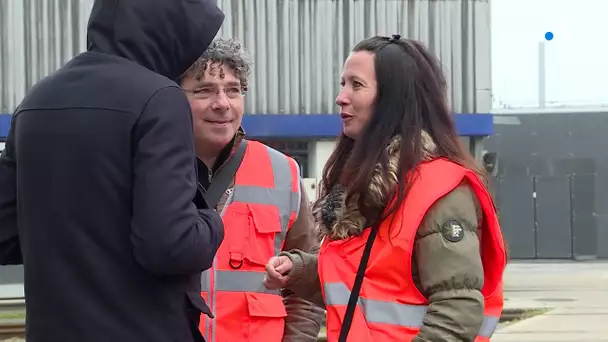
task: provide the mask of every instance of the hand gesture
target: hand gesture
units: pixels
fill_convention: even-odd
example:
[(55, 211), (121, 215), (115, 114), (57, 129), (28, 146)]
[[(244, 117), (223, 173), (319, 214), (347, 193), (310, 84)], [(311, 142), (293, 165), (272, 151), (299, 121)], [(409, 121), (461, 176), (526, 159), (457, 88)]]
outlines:
[(289, 278), (288, 273), (293, 269), (293, 264), (290, 258), (286, 256), (276, 256), (271, 258), (266, 266), (266, 274), (264, 278), (264, 285), (267, 289), (274, 290), (284, 288), (287, 284)]

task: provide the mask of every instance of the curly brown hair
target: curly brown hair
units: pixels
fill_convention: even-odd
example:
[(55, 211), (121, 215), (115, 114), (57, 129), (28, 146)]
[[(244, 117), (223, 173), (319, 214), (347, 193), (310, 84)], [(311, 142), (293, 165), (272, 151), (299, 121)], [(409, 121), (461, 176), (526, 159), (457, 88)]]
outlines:
[(216, 64), (220, 73), (221, 78), (224, 73), (223, 65), (227, 66), (230, 70), (234, 71), (244, 90), (248, 88), (248, 78), (251, 72), (251, 67), (253, 63), (250, 57), (243, 47), (240, 41), (232, 38), (228, 39), (222, 38), (216, 38), (199, 58), (182, 76), (180, 82), (186, 77), (192, 77), (198, 80), (202, 78), (210, 63)]

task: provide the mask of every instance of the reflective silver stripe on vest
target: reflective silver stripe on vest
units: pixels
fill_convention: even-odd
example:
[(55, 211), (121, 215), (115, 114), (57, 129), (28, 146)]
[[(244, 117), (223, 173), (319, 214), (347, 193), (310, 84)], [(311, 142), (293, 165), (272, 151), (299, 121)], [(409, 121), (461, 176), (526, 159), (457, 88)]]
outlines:
[[(423, 305), (411, 305), (387, 301), (373, 300), (359, 297), (358, 304), (362, 310), (366, 321), (370, 323), (380, 323), (415, 328), (420, 328), (427, 311), (427, 306)], [(347, 305), (350, 295), (350, 291), (344, 283), (328, 283), (324, 284), (325, 298), (326, 305)], [(485, 316), (483, 323), (478, 336), (490, 338), (498, 325), (499, 317)]]
[[(264, 287), (263, 282), (265, 273), (261, 272), (237, 271), (215, 271), (215, 291), (234, 292), (249, 292), (273, 294), (279, 295), (280, 294), (279, 290), (269, 290)], [(203, 272), (201, 279), (201, 292), (209, 292), (209, 277), (208, 272)]]
[[(303, 188), (302, 190), (301, 186), (300, 177), (301, 177), (299, 164), (294, 160), (294, 165), (295, 163), (297, 177), (298, 181), (297, 186), (297, 198), (295, 199), (295, 203), (292, 203), (292, 205), (295, 210), (295, 218), (297, 219), (299, 216), (300, 206)], [(294, 200), (293, 197), (292, 200)]]
[(478, 334), (478, 336), (491, 338), (489, 337), (491, 337), (498, 326), (500, 318), (500, 317), (493, 316), (489, 316), (485, 315), (484, 318), (482, 325)]
[(297, 192), (292, 192), (292, 174), (287, 157), (281, 153), (271, 148), (266, 146), (269, 155), (274, 178), (274, 188), (268, 188), (252, 186), (235, 185), (233, 201), (276, 206), (280, 216), (281, 232), (276, 234), (274, 246), (275, 248), (275, 255), (279, 253), (287, 232), (292, 212), (297, 212), (299, 207), (301, 189), (299, 187)]

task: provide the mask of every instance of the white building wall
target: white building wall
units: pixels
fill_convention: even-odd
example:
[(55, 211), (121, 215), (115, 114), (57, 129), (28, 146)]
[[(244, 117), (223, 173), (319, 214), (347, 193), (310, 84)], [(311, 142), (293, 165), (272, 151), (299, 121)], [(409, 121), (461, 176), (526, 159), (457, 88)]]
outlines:
[(322, 177), (323, 169), (328, 159), (333, 151), (336, 144), (336, 140), (322, 140), (320, 141), (311, 141), (308, 146), (309, 150), (308, 159), (309, 171), (308, 178), (304, 179), (304, 187), (306, 190), (308, 195), (311, 200), (316, 199), (318, 188), (318, 183)]
[(334, 149), (337, 141), (335, 140), (325, 140), (321, 141), (314, 141), (309, 143), (309, 156), (308, 160), (309, 168), (309, 177), (320, 178), (322, 175), (323, 169), (327, 161)]

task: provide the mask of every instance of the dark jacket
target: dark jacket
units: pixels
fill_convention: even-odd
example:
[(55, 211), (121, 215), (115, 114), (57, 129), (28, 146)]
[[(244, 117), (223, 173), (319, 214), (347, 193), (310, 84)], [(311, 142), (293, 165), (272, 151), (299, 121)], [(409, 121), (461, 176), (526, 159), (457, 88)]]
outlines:
[(5, 149), (0, 160), (0, 264), (24, 264), (25, 279), (27, 342), (56, 341), (144, 341), (148, 342), (195, 341), (201, 338), (195, 326), (201, 313), (208, 310), (200, 296), (200, 272), (210, 267), (216, 251), (223, 238), (223, 227), (220, 217), (197, 198), (196, 167), (190, 106), (175, 81), (207, 48), (222, 24), (224, 16), (212, 0), (95, 0), (88, 26), (88, 51), (76, 56), (63, 67), (33, 87), (15, 112)]

